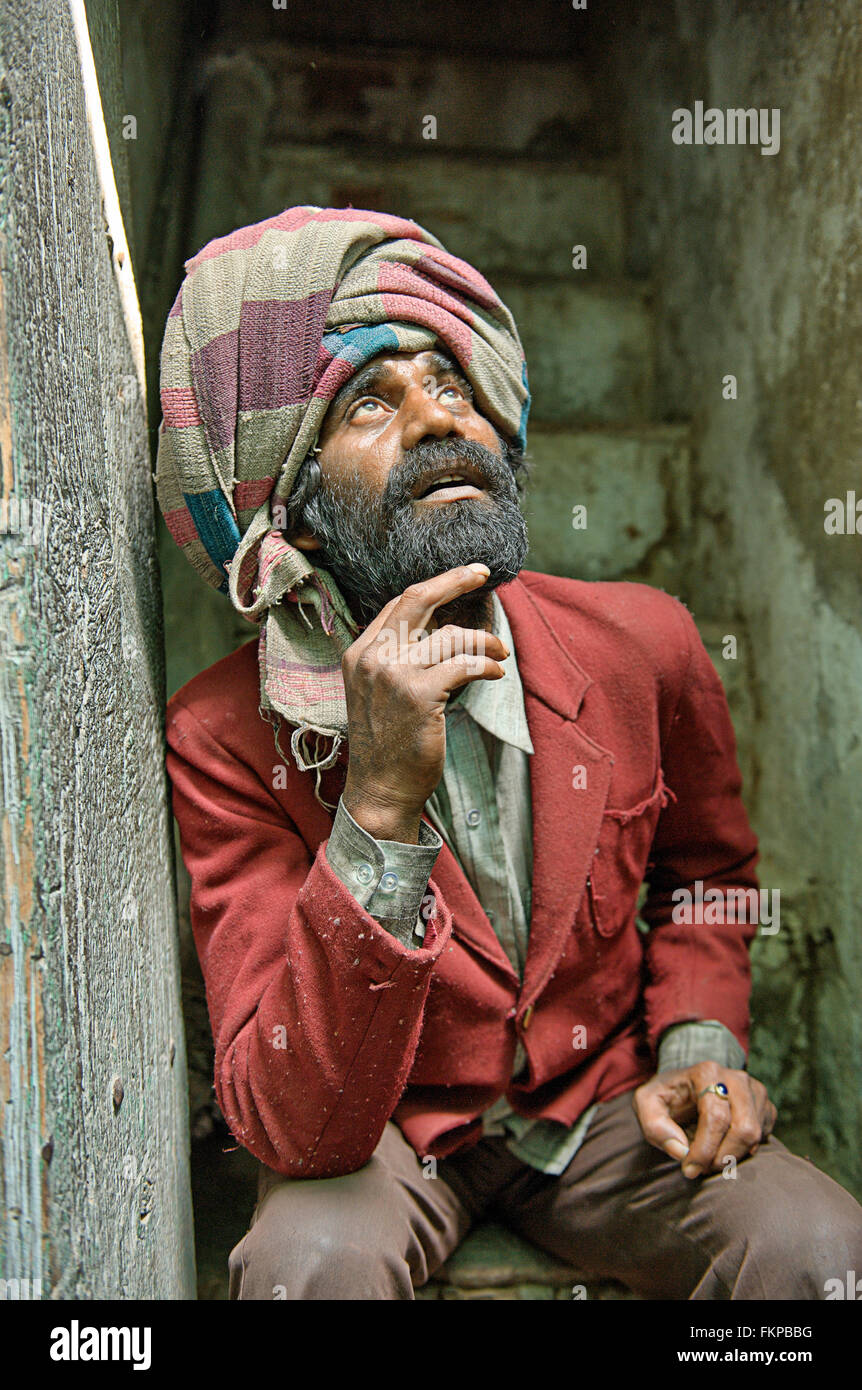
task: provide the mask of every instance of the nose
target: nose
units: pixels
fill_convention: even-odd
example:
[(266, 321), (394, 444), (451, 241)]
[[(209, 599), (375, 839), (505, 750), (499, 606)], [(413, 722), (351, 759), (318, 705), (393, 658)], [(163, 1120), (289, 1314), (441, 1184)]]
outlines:
[(402, 411), (405, 421), (402, 437), (402, 447), (406, 451), (429, 435), (442, 439), (451, 433), (463, 435), (462, 424), (450, 409), (417, 383), (406, 392), (402, 400)]

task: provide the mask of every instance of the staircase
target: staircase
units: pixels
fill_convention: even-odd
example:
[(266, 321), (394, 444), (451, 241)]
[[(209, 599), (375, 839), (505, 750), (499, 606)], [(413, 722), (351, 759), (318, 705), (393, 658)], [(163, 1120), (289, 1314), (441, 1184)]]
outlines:
[[(406, 49), (351, 50), (340, 55), (260, 36), (249, 41), (237, 30), (210, 58), (205, 74), (206, 112), (193, 246), (244, 222), (256, 221), (295, 203), (364, 207), (412, 218), (485, 274), (514, 315), (526, 352), (532, 399), (527, 445), (533, 466), (525, 503), (531, 540), (527, 567), (590, 580), (631, 578), (677, 592), (680, 557), (690, 519), (690, 447), (688, 426), (655, 419), (652, 287), (627, 275), (625, 212), (620, 173), (613, 153), (583, 157), (594, 97), (578, 59), (514, 58), (503, 66)], [(572, 1298), (579, 1275), (494, 1225), (477, 1227), (419, 1298), (496, 1299)], [(169, 690), (252, 634), (217, 598), (207, 651), (189, 651), (180, 629), (185, 610), (171, 603), (172, 582), (186, 586), (185, 562), (168, 544), (163, 556), (167, 617)], [(202, 1270), (202, 1297), (224, 1297), (217, 1273)], [(627, 1297), (624, 1289), (585, 1285), (590, 1298)], [(574, 247), (585, 247), (586, 267), (573, 268)], [(437, 139), (424, 138), (429, 114), (436, 118)]]

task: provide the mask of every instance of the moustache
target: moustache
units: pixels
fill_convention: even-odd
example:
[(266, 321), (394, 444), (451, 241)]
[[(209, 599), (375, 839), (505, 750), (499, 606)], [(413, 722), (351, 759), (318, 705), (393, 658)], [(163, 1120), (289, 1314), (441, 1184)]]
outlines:
[(407, 451), (402, 461), (391, 468), (379, 505), (384, 518), (389, 518), (400, 510), (411, 506), (422, 488), (432, 485), (436, 478), (457, 471), (460, 464), (464, 466), (466, 480), (482, 488), (493, 498), (517, 499), (515, 476), (510, 463), (477, 441), (461, 439), (426, 440)]

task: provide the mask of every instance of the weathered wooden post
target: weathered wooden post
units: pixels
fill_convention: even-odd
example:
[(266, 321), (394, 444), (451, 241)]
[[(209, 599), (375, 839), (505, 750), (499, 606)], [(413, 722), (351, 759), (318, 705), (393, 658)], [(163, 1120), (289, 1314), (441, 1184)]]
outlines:
[(169, 814), (163, 763), (163, 666), (159, 586), (139, 333), (113, 179), (98, 139), (101, 111), (88, 68), (89, 46), (78, 0), (69, 8), (34, 0), (29, 5), (0, 4), (0, 453), (0, 738), (2, 742), (2, 929), (0, 933), (0, 1128), (3, 1210), (0, 1296), (194, 1298), (184, 1036), (181, 1022)]

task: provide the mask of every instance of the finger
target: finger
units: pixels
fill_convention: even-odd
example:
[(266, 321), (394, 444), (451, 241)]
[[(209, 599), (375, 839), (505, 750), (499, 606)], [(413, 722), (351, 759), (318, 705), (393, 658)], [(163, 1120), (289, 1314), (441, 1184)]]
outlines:
[(456, 656), (447, 661), (429, 667), (422, 671), (421, 692), (429, 701), (444, 703), (452, 692), (473, 681), (480, 679), (501, 679), (505, 674), (503, 667), (493, 659), (464, 653)]
[(764, 1104), (761, 1122), (761, 1138), (751, 1146), (748, 1152), (752, 1157), (756, 1154), (762, 1142), (772, 1134), (777, 1120), (777, 1109), (772, 1102), (766, 1099)]
[(697, 1097), (698, 1117), (696, 1132), (690, 1146), (689, 1154), (682, 1168), (683, 1176), (694, 1179), (711, 1167), (721, 1144), (731, 1124), (731, 1107), (727, 1099), (711, 1092)]
[(407, 622), (410, 629), (426, 628), (436, 609), (442, 604), (461, 595), (482, 587), (491, 573), (487, 566), (477, 563), (451, 569), (426, 581), (409, 586), (396, 600), (394, 619)]
[(384, 641), (388, 632), (399, 640), (416, 631), (422, 631), (438, 606), (452, 598), (481, 586), (490, 574), (488, 567), (479, 563), (456, 568), (410, 587), (389, 601), (363, 630), (349, 650), (359, 655), (374, 640)]
[(488, 656), (497, 661), (505, 660), (509, 655), (509, 649), (497, 635), (481, 629), (468, 629), (449, 624), (434, 631), (428, 636), (410, 646), (408, 654), (410, 660), (424, 666), (436, 665), (462, 654), (479, 657)]
[(713, 1166), (720, 1167), (726, 1157), (743, 1158), (752, 1152), (762, 1138), (761, 1108), (748, 1078), (734, 1077), (731, 1072), (726, 1081), (729, 1094), (731, 1123), (715, 1155)]
[(636, 1094), (635, 1110), (645, 1139), (653, 1146), (661, 1150), (676, 1160), (681, 1160), (689, 1153), (689, 1144), (684, 1131), (673, 1119), (670, 1115), (667, 1098), (659, 1091), (653, 1092), (646, 1090)]

